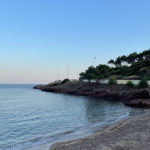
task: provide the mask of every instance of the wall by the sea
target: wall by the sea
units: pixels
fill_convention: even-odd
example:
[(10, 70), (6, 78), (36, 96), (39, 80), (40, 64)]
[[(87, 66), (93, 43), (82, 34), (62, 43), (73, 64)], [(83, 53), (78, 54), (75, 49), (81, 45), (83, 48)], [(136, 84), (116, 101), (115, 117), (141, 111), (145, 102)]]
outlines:
[[(117, 84), (125, 84), (129, 81), (132, 81), (135, 85), (139, 85), (137, 84), (141, 81), (139, 80), (117, 80)], [(104, 84), (108, 84), (109, 80), (107, 79), (103, 80), (99, 80), (98, 83)], [(92, 83), (96, 83), (96, 80), (91, 80)], [(83, 82), (88, 82), (88, 80), (83, 80)], [(148, 84), (150, 85), (150, 80), (148, 80)]]

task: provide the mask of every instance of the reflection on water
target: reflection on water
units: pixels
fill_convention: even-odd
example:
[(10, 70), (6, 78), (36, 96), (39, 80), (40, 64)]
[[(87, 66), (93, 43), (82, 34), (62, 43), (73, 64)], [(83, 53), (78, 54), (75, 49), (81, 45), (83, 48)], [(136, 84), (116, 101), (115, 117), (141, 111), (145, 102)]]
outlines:
[(101, 100), (89, 98), (87, 99), (89, 100), (85, 101), (86, 105), (86, 116), (85, 116), (88, 122), (91, 123), (98, 122), (100, 123), (113, 121), (120, 117), (121, 116), (126, 114), (126, 113), (131, 111), (131, 108), (127, 107), (125, 108), (124, 104), (120, 102), (110, 101), (105, 100), (101, 99)]
[(125, 106), (121, 103), (95, 99), (86, 97), (65, 95), (63, 94), (58, 94), (43, 92), (36, 90), (32, 89), (32, 85), (16, 85), (6, 86), (1, 85), (0, 88), (0, 150), (11, 149), (15, 149), (19, 150), (25, 148), (42, 144), (47, 143), (47, 142), (52, 143), (63, 140), (76, 138), (87, 135), (93, 131), (93, 128), (98, 125), (99, 126), (112, 122), (125, 115), (132, 111), (136, 114), (140, 110), (130, 108)]

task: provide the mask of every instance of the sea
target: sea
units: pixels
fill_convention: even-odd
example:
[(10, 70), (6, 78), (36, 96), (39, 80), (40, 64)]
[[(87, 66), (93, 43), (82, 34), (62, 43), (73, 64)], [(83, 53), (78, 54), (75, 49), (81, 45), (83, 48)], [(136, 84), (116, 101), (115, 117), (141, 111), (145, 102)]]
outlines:
[(4, 85), (0, 85), (0, 150), (32, 150), (39, 149), (36, 147), (44, 147), (45, 144), (50, 145), (57, 142), (71, 140), (87, 136), (101, 129), (105, 126), (112, 124), (120, 120), (141, 115), (145, 110), (127, 107), (123, 103), (115, 101), (110, 101), (102, 99), (97, 99), (89, 97), (81, 96), (74, 96), (65, 94), (61, 94), (48, 92), (41, 92), (43, 91), (33, 89), (33, 84), (28, 84), (12, 85), (6, 84)]

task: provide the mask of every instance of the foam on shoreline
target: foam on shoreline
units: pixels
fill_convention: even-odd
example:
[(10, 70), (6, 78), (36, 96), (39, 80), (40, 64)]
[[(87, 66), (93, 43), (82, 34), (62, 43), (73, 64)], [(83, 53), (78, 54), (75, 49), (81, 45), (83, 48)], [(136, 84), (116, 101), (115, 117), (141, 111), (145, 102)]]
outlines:
[(61, 141), (66, 142), (72, 140), (77, 140), (83, 138), (89, 137), (98, 132), (100, 132), (104, 130), (106, 128), (113, 125), (118, 123), (118, 122), (127, 120), (134, 117), (136, 118), (142, 115), (142, 112), (138, 114), (135, 113), (135, 115), (133, 111), (133, 113), (126, 112), (128, 113), (125, 113), (125, 114), (121, 116), (117, 119), (113, 121), (101, 124), (100, 123), (94, 124), (91, 126), (91, 128), (84, 131), (83, 130), (83, 134), (81, 136), (81, 131), (76, 131), (75, 135), (74, 133), (74, 137), (73, 139), (73, 135), (69, 137), (70, 136), (66, 137), (63, 138), (63, 134), (61, 139), (60, 137), (59, 139), (55, 141), (55, 140), (50, 142), (50, 141), (45, 143), (45, 144), (38, 145), (25, 149), (28, 150), (48, 150), (50, 147), (51, 146), (55, 143), (59, 142), (63, 142)]

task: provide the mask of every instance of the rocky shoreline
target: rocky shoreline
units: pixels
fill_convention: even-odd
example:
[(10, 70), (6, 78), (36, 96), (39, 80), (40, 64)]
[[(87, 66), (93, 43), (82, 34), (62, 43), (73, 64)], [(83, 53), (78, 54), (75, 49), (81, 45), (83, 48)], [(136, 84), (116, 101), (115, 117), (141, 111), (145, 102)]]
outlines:
[(86, 83), (71, 81), (73, 82), (68, 82), (64, 84), (54, 84), (42, 85), (38, 85), (33, 88), (38, 89), (47, 92), (66, 93), (67, 94), (83, 96), (89, 96), (94, 97), (100, 100), (101, 99), (105, 99), (113, 101), (122, 101), (125, 105), (133, 107), (146, 108), (150, 108), (150, 88), (141, 89), (131, 88), (128, 87), (124, 85), (112, 85), (102, 84), (90, 83)]

